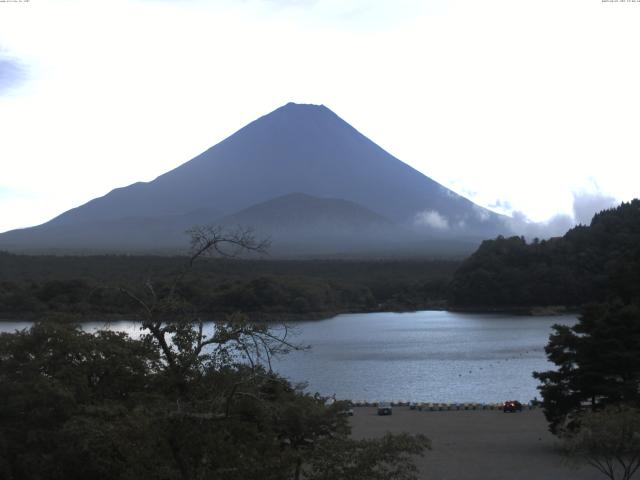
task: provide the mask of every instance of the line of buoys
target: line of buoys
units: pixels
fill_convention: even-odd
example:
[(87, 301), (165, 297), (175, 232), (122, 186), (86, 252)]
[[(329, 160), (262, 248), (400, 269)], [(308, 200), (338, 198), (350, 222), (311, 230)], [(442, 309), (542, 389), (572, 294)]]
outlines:
[[(409, 407), (421, 411), (443, 411), (466, 410), (503, 410), (503, 403), (442, 403), (420, 402), (395, 401), (390, 403), (394, 407)], [(355, 407), (377, 407), (379, 402), (359, 401), (350, 401), (351, 405)], [(530, 402), (522, 404), (523, 410), (531, 410), (537, 408), (536, 404)]]

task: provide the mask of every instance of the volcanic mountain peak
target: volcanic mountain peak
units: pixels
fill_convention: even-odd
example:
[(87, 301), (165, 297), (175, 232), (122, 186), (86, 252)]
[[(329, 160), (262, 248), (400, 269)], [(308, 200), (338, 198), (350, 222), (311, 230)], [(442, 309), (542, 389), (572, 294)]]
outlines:
[[(394, 157), (367, 138), (323, 105), (289, 103), (252, 122), (229, 137), (191, 160), (147, 183), (138, 183), (112, 191), (108, 194), (66, 212), (35, 230), (27, 228), (19, 234), (29, 244), (49, 245), (48, 233), (53, 227), (79, 233), (84, 229), (94, 229), (99, 222), (119, 222), (125, 218), (168, 219), (177, 226), (176, 218), (191, 218), (188, 213), (204, 209), (230, 216), (248, 208), (294, 192), (301, 192), (308, 196), (345, 202), (341, 207), (353, 211), (354, 204), (368, 212), (407, 227), (431, 228), (428, 223), (415, 221), (426, 214), (439, 220), (439, 235), (492, 236), (501, 232), (504, 226), (499, 216), (476, 205), (442, 186)], [(0, 246), (6, 243), (8, 236), (1, 235)], [(62, 238), (56, 247), (64, 248)], [(289, 199), (287, 209), (295, 204)], [(304, 198), (300, 197), (295, 201), (305, 203)], [(101, 238), (105, 242), (112, 241), (106, 236)], [(155, 226), (161, 220), (152, 220)]]

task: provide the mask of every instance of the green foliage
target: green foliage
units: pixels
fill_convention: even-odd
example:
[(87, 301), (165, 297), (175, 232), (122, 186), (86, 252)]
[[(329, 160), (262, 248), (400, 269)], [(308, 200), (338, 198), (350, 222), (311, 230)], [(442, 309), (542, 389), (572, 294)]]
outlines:
[(543, 398), (543, 407), (552, 432), (558, 433), (564, 429), (577, 428), (581, 413), (586, 409), (596, 410), (607, 405), (622, 404), (640, 405), (640, 306), (633, 304), (612, 303), (592, 305), (585, 308), (577, 324), (572, 327), (556, 325), (545, 350), (550, 361), (557, 365), (557, 370), (533, 373), (541, 382), (540, 390)]
[[(401, 437), (358, 442), (349, 439), (346, 419), (338, 413), (345, 407), (339, 402), (326, 407), (324, 397), (307, 395), (259, 365), (230, 362), (232, 351), (244, 350), (243, 336), (252, 335), (258, 342), (268, 330), (253, 330), (237, 318), (217, 332), (210, 351), (197, 352), (198, 330), (174, 331), (171, 362), (150, 336), (136, 341), (121, 333), (107, 332), (87, 333), (70, 324), (36, 323), (30, 330), (0, 336), (0, 471), (6, 479), (147, 479), (272, 479), (295, 478), (296, 472), (304, 472), (304, 478), (411, 479), (414, 468), (410, 456), (422, 453), (428, 442)], [(342, 476), (321, 476), (336, 471), (351, 472)]]
[[(0, 336), (0, 472), (6, 480), (66, 479), (172, 479), (268, 480), (325, 478), (328, 472), (344, 472), (343, 478), (358, 480), (382, 478), (405, 480), (415, 478), (411, 455), (420, 455), (428, 445), (427, 440), (388, 436), (380, 441), (350, 441), (347, 420), (339, 413), (346, 407), (340, 402), (327, 406), (324, 397), (306, 394), (270, 370), (270, 357), (298, 347), (286, 341), (286, 329), (280, 338), (265, 324), (254, 324), (241, 314), (229, 315), (207, 335), (196, 315), (198, 301), (186, 279), (193, 261), (211, 249), (218, 251), (225, 245), (251, 250), (262, 248), (248, 234), (227, 235), (219, 230), (207, 229), (194, 232), (195, 251), (185, 268), (168, 281), (159, 283), (148, 280), (139, 288), (120, 287), (118, 292), (140, 311), (141, 339), (130, 339), (126, 334), (103, 331), (91, 334), (70, 323), (38, 322), (29, 330)], [(259, 304), (273, 300), (282, 302), (287, 293), (268, 280), (258, 278), (252, 292)], [(50, 284), (41, 295), (41, 301), (74, 296), (64, 289), (84, 288), (82, 283)]]
[(640, 410), (623, 406), (612, 406), (600, 411), (589, 411), (580, 416), (580, 429), (575, 432), (571, 432), (563, 437), (563, 446), (570, 457), (584, 458), (591, 465), (611, 480), (630, 480), (636, 472), (640, 466)]
[(455, 306), (490, 307), (515, 307), (561, 305), (578, 306), (591, 302), (604, 301), (613, 296), (620, 297), (625, 303), (640, 296), (640, 200), (633, 200), (614, 209), (604, 211), (595, 215), (590, 226), (578, 226), (569, 231), (564, 237), (528, 243), (521, 237), (499, 238), (483, 242), (479, 248), (457, 271), (451, 284), (449, 299)]
[[(68, 470), (74, 451), (64, 448), (69, 443), (95, 442), (91, 435), (84, 435), (81, 441), (72, 434), (83, 426), (88, 434), (91, 428), (96, 429), (96, 424), (115, 428), (118, 424), (108, 421), (109, 416), (119, 418), (152, 394), (151, 373), (158, 365), (158, 355), (145, 344), (129, 339), (124, 333), (102, 332), (93, 335), (82, 332), (76, 325), (62, 324), (36, 323), (29, 331), (0, 335), (0, 444), (4, 447), (1, 455), (4, 465), (11, 474), (4, 478), (75, 478)], [(120, 440), (124, 446), (126, 435), (120, 437), (106, 429), (101, 429), (98, 436), (106, 442)], [(103, 475), (91, 478), (108, 478)]]

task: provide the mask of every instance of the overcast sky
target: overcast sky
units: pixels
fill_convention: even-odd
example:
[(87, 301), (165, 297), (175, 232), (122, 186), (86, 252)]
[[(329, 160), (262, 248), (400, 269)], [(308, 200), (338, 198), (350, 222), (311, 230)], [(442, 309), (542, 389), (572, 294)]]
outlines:
[(605, 2), (598, 0), (217, 0), (62, 1), (0, 2), (0, 231), (38, 224), (119, 186), (152, 179), (210, 147), (254, 119), (290, 101), (323, 104), (399, 159), (475, 202), (500, 212), (515, 212), (515, 219), (547, 220), (559, 214), (589, 217), (587, 210), (640, 195), (640, 27), (640, 2)]

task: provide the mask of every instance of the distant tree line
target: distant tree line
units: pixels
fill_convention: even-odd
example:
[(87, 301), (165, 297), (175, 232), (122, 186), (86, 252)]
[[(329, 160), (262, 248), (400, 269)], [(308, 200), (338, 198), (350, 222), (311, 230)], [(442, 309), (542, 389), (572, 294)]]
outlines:
[[(312, 260), (304, 261), (219, 259), (208, 258), (195, 265), (192, 274), (180, 284), (181, 294), (204, 315), (211, 318), (222, 318), (229, 313), (242, 310), (252, 318), (308, 318), (352, 311), (413, 310), (444, 305), (450, 280), (459, 263), (455, 261), (433, 260), (398, 261), (384, 260), (358, 261), (334, 260)], [(29, 256), (0, 253), (0, 318), (37, 317), (46, 314), (62, 313), (75, 315), (77, 319), (115, 315), (125, 316), (134, 313), (137, 305), (120, 293), (120, 288), (139, 284), (153, 277), (158, 289), (169, 288), (172, 278), (184, 262), (184, 257), (124, 256), (55, 257), (51, 256)]]

